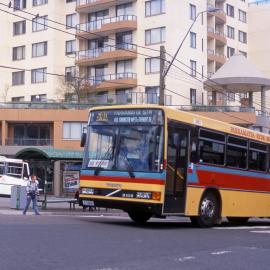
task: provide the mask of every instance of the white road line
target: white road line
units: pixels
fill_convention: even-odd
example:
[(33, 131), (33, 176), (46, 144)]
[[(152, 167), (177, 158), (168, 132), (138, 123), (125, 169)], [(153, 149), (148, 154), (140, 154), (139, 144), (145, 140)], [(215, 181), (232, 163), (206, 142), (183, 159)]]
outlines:
[(192, 256), (187, 256), (185, 257), (176, 259), (178, 260), (176, 261), (183, 262), (196, 259), (196, 257)]
[(270, 231), (251, 231), (249, 232), (255, 233), (266, 234), (270, 234)]
[(270, 226), (243, 226), (239, 227), (215, 227), (212, 229), (221, 230), (245, 230), (260, 229), (270, 229)]
[(232, 253), (232, 251), (218, 251), (216, 252), (212, 252), (211, 255), (221, 255), (225, 254)]

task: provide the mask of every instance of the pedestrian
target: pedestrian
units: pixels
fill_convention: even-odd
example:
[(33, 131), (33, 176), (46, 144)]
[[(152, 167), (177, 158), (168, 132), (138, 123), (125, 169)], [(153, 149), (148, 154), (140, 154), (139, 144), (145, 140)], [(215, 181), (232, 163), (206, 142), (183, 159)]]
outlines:
[(27, 200), (26, 205), (23, 212), (23, 215), (25, 215), (28, 209), (31, 202), (32, 201), (33, 210), (34, 210), (36, 215), (39, 215), (39, 211), (37, 205), (37, 196), (39, 196), (39, 191), (38, 187), (39, 183), (37, 179), (36, 175), (32, 174), (30, 178), (27, 182), (26, 190), (27, 194)]

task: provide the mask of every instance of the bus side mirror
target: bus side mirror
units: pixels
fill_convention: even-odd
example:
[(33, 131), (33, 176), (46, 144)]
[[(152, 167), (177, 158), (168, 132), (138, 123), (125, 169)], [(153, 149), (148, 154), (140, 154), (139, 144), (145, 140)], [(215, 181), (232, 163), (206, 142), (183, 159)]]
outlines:
[(177, 149), (180, 145), (180, 135), (178, 134), (173, 134), (173, 144)]
[(86, 140), (86, 134), (87, 136), (86, 132), (86, 128), (84, 126), (83, 131), (83, 132), (81, 136), (81, 141), (80, 146), (83, 147), (85, 146)]

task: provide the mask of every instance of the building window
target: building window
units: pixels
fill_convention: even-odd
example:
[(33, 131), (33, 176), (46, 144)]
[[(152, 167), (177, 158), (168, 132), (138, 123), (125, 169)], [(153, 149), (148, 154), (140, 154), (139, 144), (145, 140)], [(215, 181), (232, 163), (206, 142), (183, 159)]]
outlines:
[(13, 86), (18, 85), (23, 85), (25, 82), (25, 72), (23, 71), (19, 71), (17, 72), (12, 72), (12, 84)]
[(74, 14), (70, 14), (66, 15), (66, 26), (67, 30), (69, 28), (74, 28), (76, 25), (76, 13), (72, 13)]
[(45, 42), (43, 42), (32, 44), (32, 57), (36, 57), (45, 56), (47, 55), (47, 41)]
[(160, 72), (160, 59), (158, 58), (149, 58), (145, 59), (145, 73), (147, 74), (156, 73)]
[(235, 49), (231, 47), (227, 47), (227, 58), (229, 58), (235, 54)]
[(239, 21), (246, 23), (247, 21), (247, 19), (246, 12), (239, 9)]
[(76, 2), (76, 0), (66, 0), (66, 3)]
[(11, 98), (11, 102), (24, 102), (24, 96), (19, 96), (21, 97), (13, 97)]
[(47, 100), (47, 95), (45, 94), (39, 94), (37, 95), (31, 95), (31, 102), (46, 102)]
[(37, 17), (32, 20), (32, 31), (35, 32), (46, 30), (48, 26), (48, 17), (47, 15), (45, 16)]
[(196, 18), (196, 6), (192, 4), (190, 4), (190, 19), (194, 21)]
[(191, 88), (190, 91), (190, 103), (191, 105), (195, 105), (196, 103), (196, 89)]
[(43, 5), (48, 3), (48, 0), (33, 0), (33, 6), (36, 6)]
[(192, 32), (190, 32), (190, 47), (192, 48), (196, 48), (196, 33)]
[(165, 42), (165, 27), (159, 27), (161, 28), (150, 29), (145, 31), (145, 44), (148, 45), (157, 44)]
[(35, 69), (31, 70), (31, 83), (41, 83), (46, 82), (47, 78), (47, 68), (37, 68), (39, 69)]
[(229, 26), (227, 26), (227, 37), (233, 39), (235, 38), (235, 29), (233, 27)]
[(65, 80), (66, 82), (71, 81), (73, 80), (73, 76), (74, 78), (76, 74), (76, 67), (74, 66), (70, 66), (72, 67), (66, 67), (65, 70)]
[(238, 36), (239, 38), (239, 42), (243, 43), (247, 43), (247, 33), (239, 30)]
[(159, 87), (157, 86), (153, 86), (155, 87), (146, 87), (145, 89), (146, 99), (148, 104), (158, 104), (159, 96)]
[(235, 93), (233, 92), (228, 92), (228, 101), (233, 102), (235, 102)]
[(26, 21), (24, 20), (25, 21), (14, 22), (13, 25), (13, 35), (18, 35), (25, 34), (26, 32)]
[(227, 15), (231, 17), (234, 17), (234, 7), (231, 5), (227, 4), (227, 9), (226, 7), (227, 11)]
[(25, 58), (25, 46), (17, 46), (19, 47), (14, 47), (13, 50), (12, 57), (13, 61), (18, 60), (26, 59)]
[(13, 6), (14, 8), (12, 9), (16, 10), (25, 9), (26, 7), (26, 0), (14, 0), (14, 4)]
[(69, 139), (80, 140), (82, 132), (83, 132), (83, 128), (87, 126), (87, 123), (85, 122), (63, 122), (63, 139)]
[(190, 60), (190, 75), (192, 76), (196, 76), (196, 61), (192, 60)]
[(116, 89), (116, 98), (117, 104), (131, 104), (132, 102), (132, 88), (128, 88), (126, 89)]
[(118, 5), (116, 8), (116, 16), (121, 16), (134, 14), (133, 13), (132, 3), (130, 3), (126, 4)]
[(161, 14), (165, 13), (165, 0), (153, 0), (149, 1), (146, 1), (145, 4), (145, 16), (152, 16)]
[(116, 63), (116, 67), (117, 79), (129, 77), (129, 74), (132, 74), (133, 69), (132, 68), (132, 60), (124, 60), (122, 61), (117, 61)]
[(72, 54), (76, 52), (76, 44), (75, 40), (68, 40), (70, 41), (66, 41), (66, 55)]

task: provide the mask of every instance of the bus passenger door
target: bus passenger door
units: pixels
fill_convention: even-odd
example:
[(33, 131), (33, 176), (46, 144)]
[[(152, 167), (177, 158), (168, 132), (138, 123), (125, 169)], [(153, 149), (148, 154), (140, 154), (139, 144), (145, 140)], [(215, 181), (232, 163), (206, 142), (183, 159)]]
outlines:
[(189, 135), (189, 131), (185, 129), (180, 129), (176, 127), (169, 126), (168, 133), (167, 158), (167, 167), (165, 195), (165, 199), (164, 204), (163, 213), (174, 214), (179, 214), (184, 213), (185, 206), (186, 186), (188, 155)]

